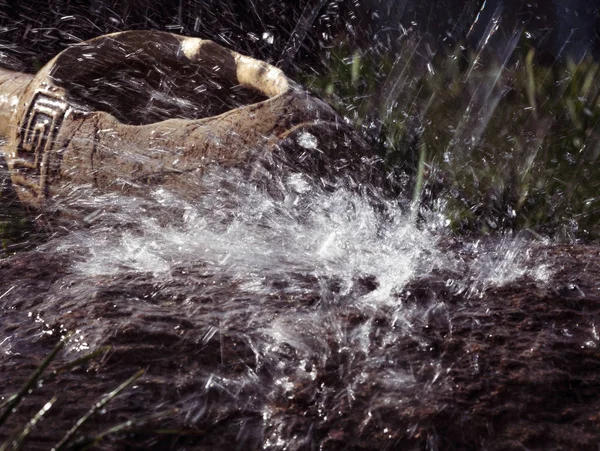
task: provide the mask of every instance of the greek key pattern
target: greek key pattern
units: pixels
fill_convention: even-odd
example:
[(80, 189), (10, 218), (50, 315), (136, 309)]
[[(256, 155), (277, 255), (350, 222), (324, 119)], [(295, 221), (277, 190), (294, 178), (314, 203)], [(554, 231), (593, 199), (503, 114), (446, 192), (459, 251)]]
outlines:
[(41, 194), (45, 192), (47, 182), (53, 161), (57, 157), (52, 154), (53, 145), (64, 118), (68, 106), (65, 101), (44, 92), (37, 92), (34, 97), (27, 112), (24, 116), (20, 132), (20, 140), (17, 149), (17, 156), (18, 166), (27, 177), (29, 184)]

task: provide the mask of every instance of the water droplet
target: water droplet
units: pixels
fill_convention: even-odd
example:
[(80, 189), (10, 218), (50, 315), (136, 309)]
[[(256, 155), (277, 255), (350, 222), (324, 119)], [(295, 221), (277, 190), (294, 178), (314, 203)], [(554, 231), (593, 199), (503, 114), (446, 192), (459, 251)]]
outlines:
[(274, 42), (274, 34), (270, 31), (264, 31), (262, 35), (262, 39), (268, 44), (272, 45)]
[(298, 137), (297, 140), (298, 144), (302, 147), (308, 149), (316, 149), (318, 145), (318, 141), (316, 137), (310, 133), (306, 132), (302, 132)]

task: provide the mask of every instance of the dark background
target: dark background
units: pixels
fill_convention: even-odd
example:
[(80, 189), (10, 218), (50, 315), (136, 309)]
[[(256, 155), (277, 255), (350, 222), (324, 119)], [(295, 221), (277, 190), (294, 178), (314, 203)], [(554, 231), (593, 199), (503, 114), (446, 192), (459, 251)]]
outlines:
[(489, 35), (486, 48), (499, 52), (516, 33), (522, 35), (520, 48), (536, 47), (538, 61), (551, 62), (557, 58), (582, 58), (589, 54), (599, 58), (600, 7), (598, 1), (576, 0), (507, 0), (467, 1), (445, 0), (432, 1), (410, 0), (150, 0), (0, 0), (0, 65), (32, 72), (66, 46), (106, 33), (132, 29), (157, 29), (211, 39), (227, 46), (291, 69), (311, 67), (318, 71), (321, 64), (326, 64), (328, 50), (344, 43), (383, 52), (393, 52), (398, 43), (408, 36), (417, 36), (431, 52), (450, 50), (457, 44), (465, 45), (476, 51)]

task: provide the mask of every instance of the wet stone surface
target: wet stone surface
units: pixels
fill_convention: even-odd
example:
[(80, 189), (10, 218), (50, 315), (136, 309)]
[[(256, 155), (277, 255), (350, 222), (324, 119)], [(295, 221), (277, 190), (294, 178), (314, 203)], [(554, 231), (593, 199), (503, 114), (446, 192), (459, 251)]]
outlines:
[[(597, 247), (531, 245), (529, 265), (550, 264), (552, 275), (545, 284), (525, 276), (503, 286), (489, 288), (474, 297), (456, 283), (459, 273), (436, 271), (414, 278), (385, 305), (365, 305), (354, 301), (377, 288), (377, 277), (359, 279), (350, 291), (340, 292), (340, 281), (298, 273), (281, 275), (281, 280), (260, 280), (270, 294), (261, 296), (226, 275), (212, 274), (204, 264), (173, 267), (168, 278), (158, 278), (151, 273), (126, 271), (82, 280), (66, 257), (38, 250), (17, 255), (0, 261), (2, 306), (0, 367), (3, 397), (17, 390), (67, 330), (77, 332), (53, 367), (93, 349), (110, 344), (113, 348), (95, 362), (46, 383), (29, 396), (1, 433), (2, 440), (32, 416), (54, 393), (60, 399), (34, 433), (28, 449), (49, 449), (96, 400), (143, 367), (147, 373), (84, 427), (83, 432), (97, 432), (122, 421), (174, 407), (178, 412), (138, 433), (120, 434), (102, 443), (99, 449), (225, 449), (240, 446), (246, 449), (491, 449), (597, 449), (600, 405), (600, 356), (597, 326), (600, 319), (600, 251)], [(151, 432), (158, 427), (181, 429), (176, 436)]]

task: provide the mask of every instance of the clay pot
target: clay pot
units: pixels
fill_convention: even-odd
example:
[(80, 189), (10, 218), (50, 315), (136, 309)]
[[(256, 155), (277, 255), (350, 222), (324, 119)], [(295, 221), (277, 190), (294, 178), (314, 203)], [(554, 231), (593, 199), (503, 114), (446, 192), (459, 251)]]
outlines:
[(284, 166), (288, 169), (314, 172), (329, 182), (350, 170), (359, 172), (370, 157), (366, 146), (352, 129), (325, 103), (311, 96), (275, 67), (226, 49), (210, 41), (153, 31), (129, 31), (99, 37), (64, 50), (33, 76), (4, 71), (0, 75), (0, 133), (6, 137), (5, 150), (13, 184), (21, 201), (36, 207), (77, 187), (86, 186), (99, 190), (143, 194), (150, 185), (160, 184), (186, 193), (195, 186), (188, 181), (190, 174), (197, 175), (213, 164), (246, 168), (250, 175), (258, 162), (268, 162), (267, 167)]

